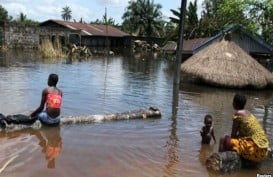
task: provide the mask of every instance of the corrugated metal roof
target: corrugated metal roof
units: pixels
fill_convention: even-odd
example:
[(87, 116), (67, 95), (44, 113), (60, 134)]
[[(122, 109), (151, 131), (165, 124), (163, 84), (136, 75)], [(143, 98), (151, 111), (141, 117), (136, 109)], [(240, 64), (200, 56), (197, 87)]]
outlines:
[[(210, 38), (200, 38), (196, 39), (184, 40), (183, 45), (183, 52), (186, 53), (191, 53), (193, 54), (199, 51), (213, 43), (213, 42), (222, 38), (223, 38), (224, 35), (230, 32), (234, 32), (237, 31), (237, 30), (250, 38), (253, 44), (255, 43), (256, 44), (261, 48), (266, 49), (262, 52), (266, 51), (266, 53), (272, 53), (273, 51), (273, 46), (267, 43), (260, 37), (258, 35), (252, 34), (245, 30), (242, 25), (240, 25), (236, 26), (230, 27), (216, 35)], [(171, 45), (169, 44), (167, 44), (165, 45), (169, 45), (165, 47), (169, 50), (168, 51), (172, 50), (175, 51), (176, 49), (176, 43)], [(248, 52), (253, 52), (252, 50)], [(164, 51), (164, 46), (163, 49)]]
[(175, 41), (168, 41), (162, 48), (163, 51), (175, 51), (176, 50), (177, 44)]
[[(194, 51), (197, 48), (209, 40), (211, 38), (195, 38), (197, 39), (184, 40), (183, 43), (183, 51), (186, 52), (190, 52), (190, 53)], [(173, 41), (169, 41), (162, 49), (166, 51), (175, 51), (177, 47), (177, 43)]]
[(199, 46), (203, 44), (211, 38), (197, 38), (195, 39), (185, 40), (183, 44), (183, 51), (195, 51), (195, 49), (199, 47)]
[(86, 24), (77, 22), (73, 22), (58, 20), (49, 20), (42, 23), (40, 24), (45, 24), (51, 22), (56, 23), (60, 25), (70, 29), (75, 30), (81, 31), (81, 34), (84, 35), (103, 36), (118, 37), (129, 36), (129, 34), (122, 31), (112, 26), (108, 25), (89, 24)]
[(216, 40), (217, 40), (221, 39), (224, 35), (230, 32), (232, 32), (238, 30), (242, 32), (246, 35), (250, 37), (253, 41), (254, 42), (256, 42), (263, 47), (267, 49), (269, 50), (267, 51), (273, 52), (273, 47), (269, 44), (265, 42), (262, 38), (255, 34), (250, 34), (247, 30), (246, 31), (242, 25), (235, 25), (237, 26), (232, 26), (223, 31), (218, 34), (214, 36), (204, 43), (195, 49), (195, 53), (196, 52), (200, 50), (209, 45)]

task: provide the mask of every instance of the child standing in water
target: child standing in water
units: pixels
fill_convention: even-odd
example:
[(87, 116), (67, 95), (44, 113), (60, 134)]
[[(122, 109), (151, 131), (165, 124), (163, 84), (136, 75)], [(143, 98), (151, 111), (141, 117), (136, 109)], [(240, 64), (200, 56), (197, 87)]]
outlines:
[(202, 138), (202, 139), (201, 143), (204, 144), (210, 144), (211, 138), (213, 138), (215, 144), (216, 142), (216, 140), (214, 134), (214, 130), (212, 125), (213, 121), (213, 119), (211, 115), (207, 114), (204, 118), (204, 125), (201, 130), (200, 133), (200, 134)]

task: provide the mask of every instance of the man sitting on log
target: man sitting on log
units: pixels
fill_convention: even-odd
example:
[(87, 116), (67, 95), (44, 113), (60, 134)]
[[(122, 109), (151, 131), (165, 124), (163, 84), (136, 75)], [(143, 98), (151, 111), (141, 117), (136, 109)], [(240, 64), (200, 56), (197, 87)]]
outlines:
[[(4, 116), (3, 114), (0, 114), (0, 128), (6, 128), (7, 124), (20, 124), (29, 125), (33, 124), (36, 120), (38, 120), (42, 123), (48, 125), (59, 125), (60, 123), (60, 117), (62, 98), (62, 91), (56, 86), (58, 81), (58, 75), (56, 74), (50, 74), (48, 78), (48, 87), (43, 90), (42, 92), (42, 96), (40, 106), (34, 111), (29, 115), (31, 116), (20, 114)], [(44, 111), (44, 107), (46, 107), (45, 109)]]
[[(60, 117), (62, 98), (62, 91), (56, 86), (58, 82), (58, 75), (56, 74), (50, 74), (48, 78), (48, 87), (43, 90), (42, 92), (42, 96), (40, 106), (32, 113), (31, 113), (30, 117), (34, 118), (38, 118), (43, 124), (52, 125), (58, 125), (60, 122)], [(44, 111), (44, 107), (46, 107), (45, 109)]]
[(260, 162), (265, 159), (268, 155), (269, 142), (267, 137), (261, 125), (255, 116), (248, 111), (244, 109), (247, 100), (245, 96), (237, 93), (234, 97), (233, 102), (233, 106), (235, 113), (233, 117), (233, 121), (231, 137), (230, 136), (226, 136), (220, 139), (219, 152), (230, 151), (234, 151), (240, 156), (244, 159), (255, 163)]

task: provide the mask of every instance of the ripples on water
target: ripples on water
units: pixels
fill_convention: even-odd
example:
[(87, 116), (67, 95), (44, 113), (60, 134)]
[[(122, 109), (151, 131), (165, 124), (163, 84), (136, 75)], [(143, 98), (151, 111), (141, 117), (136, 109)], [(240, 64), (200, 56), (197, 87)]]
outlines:
[[(178, 97), (173, 97), (172, 83), (173, 79), (172, 73), (173, 63), (162, 58), (143, 57), (137, 58), (122, 56), (117, 56), (109, 58), (94, 58), (85, 61), (68, 64), (64, 59), (51, 62), (47, 62), (35, 59), (17, 58), (8, 59), (2, 57), (0, 64), (0, 112), (4, 114), (30, 113), (40, 102), (41, 90), (46, 86), (48, 74), (52, 72), (59, 74), (60, 79), (58, 85), (64, 92), (62, 115), (68, 115), (101, 114), (127, 111), (152, 106), (159, 107), (162, 112), (162, 118), (157, 120), (136, 120), (79, 125), (70, 125), (61, 127), (58, 131), (46, 128), (39, 130), (23, 130), (11, 133), (0, 133), (0, 168), (11, 158), (18, 155), (7, 167), (1, 175), (26, 177), (31, 176), (80, 176), (116, 176), (120, 177), (159, 176), (171, 177), (176, 176), (219, 176), (208, 172), (204, 166), (205, 158), (218, 149), (218, 145), (213, 145), (201, 148), (199, 130), (203, 124), (203, 116), (208, 113), (214, 115), (214, 125), (217, 140), (224, 134), (230, 133), (232, 112), (231, 101), (236, 90), (217, 89), (189, 84), (182, 82)], [(272, 91), (250, 91), (244, 90), (249, 99), (248, 108), (259, 118), (266, 130), (272, 143)], [(226, 176), (254, 176), (258, 173), (273, 173), (272, 164), (267, 164), (255, 170), (243, 170)], [(55, 153), (55, 160), (51, 160)]]

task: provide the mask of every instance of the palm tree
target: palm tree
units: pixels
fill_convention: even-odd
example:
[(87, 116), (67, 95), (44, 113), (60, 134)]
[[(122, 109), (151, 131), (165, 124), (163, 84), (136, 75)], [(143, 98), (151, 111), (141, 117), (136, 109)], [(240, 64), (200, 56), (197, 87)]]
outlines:
[(103, 24), (112, 26), (116, 26), (119, 25), (115, 23), (115, 21), (112, 17), (108, 18), (106, 13), (105, 13), (102, 18), (101, 24)]
[[(186, 9), (186, 13), (184, 34), (184, 38), (187, 39), (198, 37), (199, 37), (199, 30), (200, 32), (199, 25), (199, 21), (197, 13), (197, 0), (193, 1), (195, 2), (190, 2), (188, 8)], [(178, 10), (171, 9), (170, 11), (172, 12), (173, 16), (174, 17), (169, 17), (171, 23), (176, 24), (173, 26), (175, 26), (169, 34), (169, 36), (167, 36), (167, 39), (173, 39), (177, 40), (178, 36), (179, 29), (179, 25), (181, 14), (181, 8), (178, 8)]]
[(172, 13), (174, 17), (169, 17), (169, 18), (172, 23), (179, 24), (180, 20), (181, 12), (181, 8), (177, 9), (179, 10), (170, 9), (170, 10)]
[(136, 1), (130, 0), (126, 10), (122, 18), (124, 20), (122, 25), (124, 30), (134, 34), (136, 35), (147, 36), (154, 36), (159, 37), (162, 31), (163, 27), (162, 13), (161, 10), (162, 6), (159, 4), (154, 4), (154, 0), (138, 0)]
[(62, 8), (62, 15), (61, 15), (63, 20), (66, 21), (68, 21), (73, 17), (71, 16), (72, 12), (69, 6), (64, 6), (66, 7)]
[(27, 19), (27, 15), (26, 15), (21, 12), (19, 15), (18, 21), (24, 23)]
[(199, 33), (198, 35), (199, 27), (199, 21), (197, 13), (197, 0), (193, 1), (195, 2), (190, 2), (186, 15), (187, 19), (186, 18), (187, 23), (188, 33), (188, 38), (193, 38), (198, 37)]

